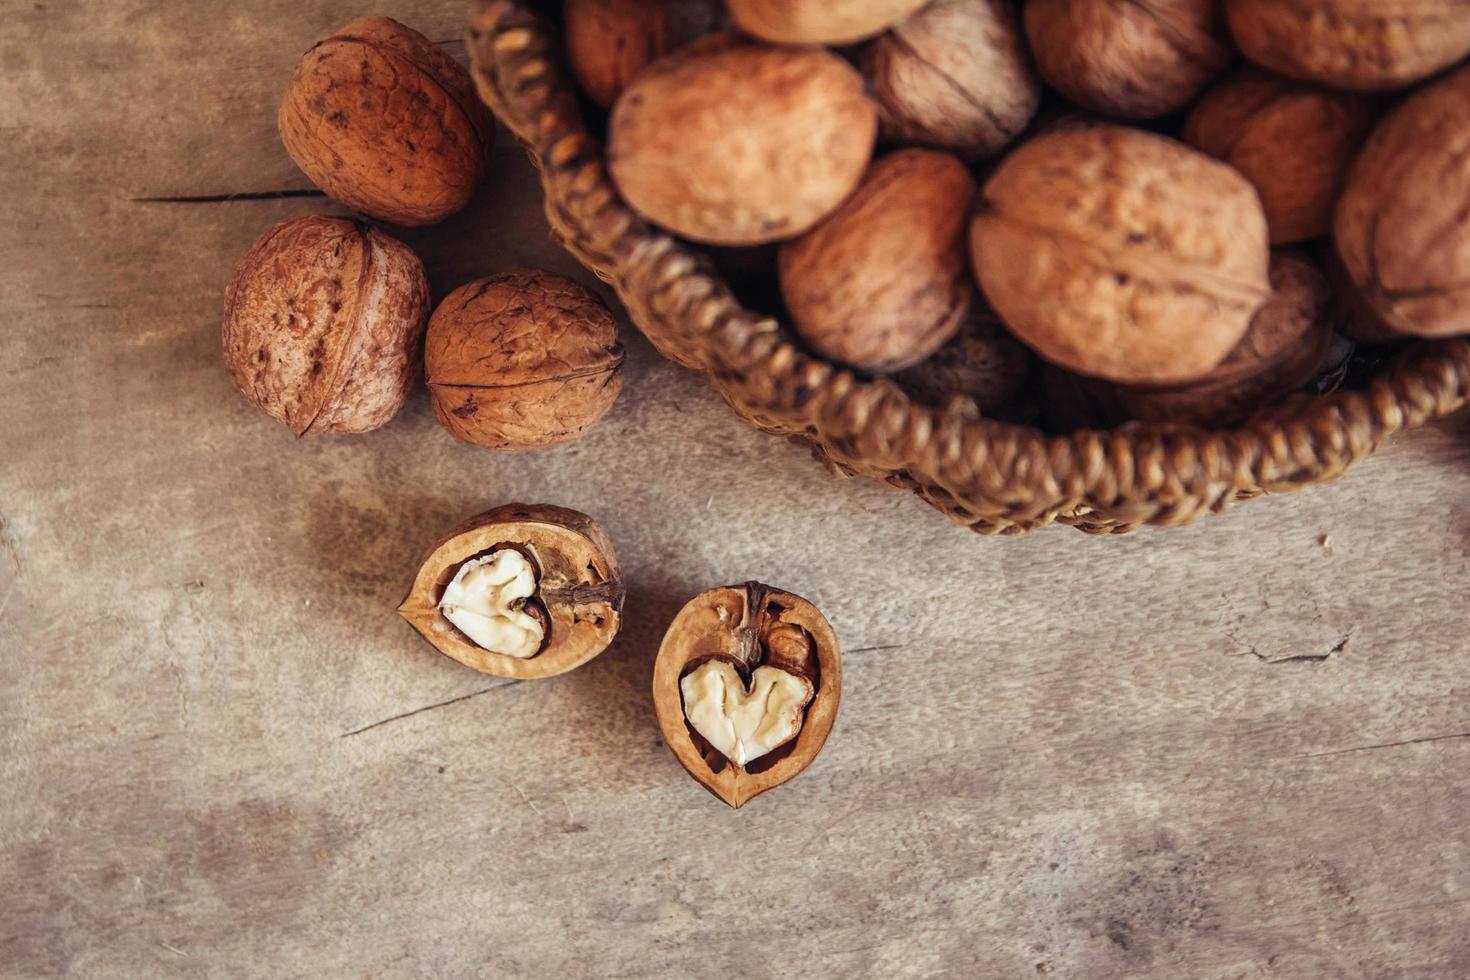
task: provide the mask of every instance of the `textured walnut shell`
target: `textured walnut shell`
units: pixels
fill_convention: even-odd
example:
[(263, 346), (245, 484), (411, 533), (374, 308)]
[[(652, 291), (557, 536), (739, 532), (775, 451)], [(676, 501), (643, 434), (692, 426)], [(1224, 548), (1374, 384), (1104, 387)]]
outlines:
[(1252, 61), (1292, 77), (1352, 91), (1385, 91), (1405, 87), (1450, 65), (1470, 52), (1470, 0), (1225, 0), (1229, 26), (1239, 48)]
[(569, 279), (541, 272), (518, 271), (468, 283), (447, 296), (430, 319), (425, 347), (425, 369), (436, 419), (456, 438), (481, 447), (507, 450), (539, 448), (576, 440), (605, 415), (621, 392), (624, 353), (611, 312), (596, 294)]
[(935, 0), (917, 13), (897, 24), (873, 43), (864, 64), (880, 109), (881, 133), (892, 142), (920, 144), (948, 149), (969, 160), (990, 156), (1013, 140), (1024, 129), (1038, 107), (1041, 92), (1010, 0)]
[(1029, 350), (1009, 333), (996, 315), (977, 296), (957, 334), (925, 360), (894, 375), (893, 379), (916, 401), (936, 409), (954, 408), (956, 402), (972, 404), (978, 413), (991, 415), (1014, 404), (1025, 390), (1033, 372), (1033, 358)]
[(429, 286), (421, 261), (407, 246), (359, 222), (324, 216), (306, 216), (279, 224), (259, 239), (243, 259), (228, 288), (222, 330), (224, 357), (237, 387), (253, 405), (290, 427), (295, 436), (366, 432), (386, 424), (403, 405), (417, 372), (429, 304)]
[(1465, 202), (1470, 199), (1470, 67), (1464, 67), (1419, 91), (1396, 108), (1374, 129), (1349, 175), (1335, 215), (1335, 241), (1345, 268), (1366, 302), (1389, 328), (1426, 337), (1470, 333), (1470, 212)]
[(703, 35), (719, 29), (725, 17), (720, 0), (567, 0), (562, 14), (569, 61), (575, 77), (592, 100), (603, 107), (610, 107), (629, 82), (652, 62)]
[(986, 184), (971, 233), (972, 262), (987, 298), (1013, 332), (1046, 359), (1080, 373), (1133, 383), (1179, 383), (1202, 376), (1218, 365), (1243, 337), (1254, 314), (1269, 296), (1267, 227), (1259, 200), (1251, 185), (1233, 169), (1172, 140), (1120, 126), (1092, 125), (1057, 128), (1028, 141), (1006, 158)]
[(609, 171), (625, 200), (644, 217), (684, 237), (711, 244), (748, 245), (790, 238), (808, 229), (843, 201), (858, 184), (869, 161), (876, 136), (876, 106), (864, 93), (862, 77), (840, 57), (820, 49), (772, 49), (739, 43), (672, 56), (642, 72), (617, 101), (609, 123)]
[(1348, 170), (1375, 117), (1375, 107), (1362, 97), (1297, 82), (1250, 66), (1217, 83), (1192, 109), (1183, 129), (1183, 141), (1235, 167), (1255, 186), (1262, 200), (1273, 245), (1314, 238), (1329, 231), (1334, 208)]
[(947, 153), (907, 148), (878, 159), (853, 195), (813, 230), (780, 248), (779, 260), (780, 287), (798, 334), (819, 354), (845, 364), (872, 371), (896, 370), (925, 358), (955, 334), (975, 295), (966, 267), (965, 227), (977, 186), (962, 162)]
[[(620, 629), (625, 591), (610, 538), (592, 519), (577, 511), (549, 505), (510, 504), (488, 511), (455, 528), (428, 550), (409, 593), (399, 609), (400, 614), (442, 653), (472, 669), (497, 676), (525, 679), (550, 677), (574, 669), (596, 657), (610, 645)], [(533, 600), (547, 631), (541, 651), (527, 660), (492, 652), (477, 646), (441, 614), (438, 607), (445, 589), (465, 562), (503, 548), (519, 550), (535, 566), (538, 588)]]
[(1126, 119), (1146, 119), (1165, 115), (1186, 106), (1230, 61), (1231, 55), (1219, 0), (1027, 0), (1024, 13), (1026, 31), (1041, 77), (1077, 104), (1103, 114)]
[(922, 8), (928, 0), (727, 0), (731, 16), (740, 29), (757, 38), (781, 44), (808, 45), (844, 45), (870, 37)]
[[(653, 700), (664, 741), (691, 776), (728, 805), (737, 808), (762, 793), (783, 784), (810, 766), (822, 749), (835, 721), (841, 698), (841, 659), (837, 636), (821, 612), (809, 600), (752, 581), (743, 585), (710, 589), (686, 603), (666, 632), (654, 665)], [(765, 663), (805, 676), (816, 688), (796, 738), (743, 768), (710, 747), (685, 719), (680, 683), (682, 676), (712, 658), (731, 659), (745, 677)], [(784, 646), (767, 642), (774, 628), (788, 624), (800, 627), (812, 641), (806, 655), (794, 660)]]
[(279, 110), (278, 126), (285, 148), (303, 172), (329, 196), (375, 217), (409, 227), (434, 223), (464, 208), (483, 179), (494, 134), (493, 122), (477, 96), (468, 73), (424, 36), (386, 17), (356, 19), (308, 51), (297, 66)]

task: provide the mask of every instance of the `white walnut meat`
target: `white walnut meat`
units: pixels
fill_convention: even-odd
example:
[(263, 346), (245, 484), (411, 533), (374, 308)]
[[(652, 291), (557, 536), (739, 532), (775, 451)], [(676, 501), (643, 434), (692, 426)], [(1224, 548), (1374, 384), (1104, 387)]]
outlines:
[(223, 353), (236, 387), (255, 407), (288, 426), (297, 438), (328, 433), (362, 433), (384, 425), (401, 409), (417, 373), (429, 303), (429, 287), (422, 263), (407, 246), (359, 222), (326, 216), (307, 216), (283, 222), (264, 234), (244, 257), (228, 288), (222, 327)]
[(610, 174), (624, 200), (645, 218), (679, 235), (708, 245), (752, 245), (792, 238), (811, 227), (840, 204), (859, 183), (870, 159), (877, 132), (877, 108), (865, 93), (862, 76), (838, 56), (822, 49), (773, 49), (731, 41), (720, 46), (697, 41), (694, 48), (662, 60), (642, 72), (619, 98), (610, 117), (607, 153)]
[(840, 648), (830, 624), (810, 602), (790, 593), (753, 582), (708, 590), (685, 605), (668, 629), (654, 665), (653, 700), (664, 740), (690, 775), (727, 804), (735, 808), (796, 776), (813, 762), (826, 741), (836, 717), (841, 695)]
[(1470, 333), (1470, 212), (1464, 203), (1470, 199), (1470, 67), (1463, 67), (1421, 89), (1394, 109), (1373, 131), (1350, 172), (1335, 215), (1334, 233), (1337, 250), (1349, 277), (1364, 302), (1389, 329), (1433, 338)]
[(278, 113), (279, 134), (291, 158), (316, 185), (335, 199), (374, 217), (408, 227), (435, 223), (464, 208), (484, 178), (495, 128), (466, 71), (424, 36), (386, 17), (365, 17), (351, 22), (304, 54), (287, 89)]
[(1120, 126), (1101, 124), (1062, 126), (1031, 139), (1006, 158), (985, 185), (971, 232), (971, 258), (985, 295), (1013, 333), (1049, 361), (1077, 372), (1122, 382), (1162, 384), (1190, 381), (1214, 369), (1242, 339), (1254, 314), (1269, 298), (1267, 224), (1256, 192), (1236, 171), (1173, 140)]
[(483, 513), (451, 531), (430, 548), (399, 612), (435, 649), (470, 668), (497, 676), (531, 680), (562, 674), (593, 659), (610, 645), (621, 627), (625, 589), (610, 538), (591, 518), (574, 510), (548, 505), (510, 504)]
[(1330, 230), (1333, 212), (1347, 173), (1376, 116), (1375, 103), (1363, 97), (1303, 83), (1248, 66), (1220, 81), (1191, 109), (1181, 136), (1186, 143), (1237, 168), (1258, 189), (1267, 218), (1272, 244), (1286, 244), (1316, 237)]
[(567, 0), (562, 14), (568, 57), (574, 75), (591, 100), (605, 108), (610, 107), (632, 79), (651, 63), (706, 34), (718, 30), (725, 18), (722, 0)]
[(516, 271), (472, 282), (452, 292), (430, 318), (425, 347), (425, 371), (436, 418), (449, 433), (464, 442), (490, 449), (513, 450), (540, 448), (572, 441), (582, 436), (611, 409), (621, 391), (624, 352), (611, 311), (595, 293), (570, 280), (544, 272)]
[(1027, 0), (1024, 13), (1026, 31), (1041, 77), (1078, 105), (1109, 116), (1131, 120), (1155, 118), (1183, 108), (1229, 63), (1232, 56), (1219, 0)]
[(1403, 88), (1448, 67), (1470, 53), (1470, 0), (1225, 0), (1229, 26), (1242, 53), (1256, 63), (1295, 78), (1350, 91), (1375, 92)]
[(741, 30), (764, 41), (795, 45), (845, 45), (870, 37), (922, 8), (928, 0), (728, 0), (728, 6), (733, 20)]
[(878, 159), (853, 195), (811, 231), (781, 247), (778, 260), (781, 291), (799, 336), (819, 354), (844, 364), (875, 372), (897, 370), (925, 358), (955, 334), (975, 296), (967, 268), (966, 223), (977, 186), (963, 163), (949, 154), (925, 149), (904, 149)]
[(994, 155), (1023, 131), (1039, 106), (1042, 88), (1030, 62), (1011, 0), (934, 0), (918, 12), (895, 25), (874, 41), (863, 63), (880, 110), (881, 133), (895, 143), (927, 145), (951, 151), (970, 161)]

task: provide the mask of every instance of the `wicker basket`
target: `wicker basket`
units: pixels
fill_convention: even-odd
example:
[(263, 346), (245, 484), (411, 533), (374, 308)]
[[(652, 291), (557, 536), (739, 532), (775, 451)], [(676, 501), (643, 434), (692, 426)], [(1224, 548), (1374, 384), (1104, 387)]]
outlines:
[(680, 364), (706, 371), (737, 413), (765, 431), (804, 439), (836, 470), (874, 478), (918, 494), (956, 521), (981, 533), (1017, 534), (1058, 521), (1091, 533), (1124, 533), (1144, 524), (1177, 525), (1261, 493), (1292, 490), (1335, 479), (1398, 430), (1414, 427), (1462, 407), (1470, 387), (1470, 338), (1416, 344), (1364, 390), (1298, 398), (1226, 431), (1135, 423), (1114, 431), (1082, 431), (1054, 438), (1029, 428), (927, 409), (886, 380), (869, 380), (805, 354), (776, 321), (744, 309), (704, 256), (633, 214), (609, 180), (600, 143), (589, 133), (573, 83), (563, 66), (559, 34), (529, 0), (478, 0), (473, 12), (468, 40), (480, 94), (525, 146), (541, 173), (550, 223), (561, 243), (618, 292), (633, 320), (661, 353)]

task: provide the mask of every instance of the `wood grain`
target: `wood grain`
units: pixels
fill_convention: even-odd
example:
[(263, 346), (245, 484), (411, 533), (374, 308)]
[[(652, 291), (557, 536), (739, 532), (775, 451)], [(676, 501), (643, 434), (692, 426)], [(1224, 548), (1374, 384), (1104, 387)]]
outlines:
[[(513, 458), (477, 453), (438, 430), (422, 392), (380, 433), (299, 443), (238, 398), (219, 360), (218, 314), (233, 264), (272, 221), (334, 207), (308, 192), (273, 135), (274, 106), (299, 52), (351, 16), (320, 0), (176, 4), (13, 4), (0, 45), (0, 318), (0, 975), (18, 977), (778, 976), (989, 977), (1462, 977), (1470, 974), (1470, 699), (1470, 420), (1463, 416), (1395, 441), (1340, 484), (1246, 507), (1188, 528), (1097, 541), (1065, 530), (991, 541), (956, 530), (923, 504), (866, 482), (832, 480), (799, 449), (745, 428), (694, 375), (660, 360), (630, 331), (627, 392), (609, 417), (581, 443)], [(660, 743), (648, 690), (658, 638), (683, 601), (708, 586), (754, 578), (806, 595), (829, 616), (846, 649), (843, 715), (815, 766), (737, 813), (705, 795)], [(589, 512), (612, 534), (630, 586), (624, 635), (594, 663), (559, 679), (498, 686), (434, 653), (393, 613), (425, 546), (467, 515), (512, 499), (543, 499)], [(547, 237), (533, 177), (511, 141), (502, 139), (488, 184), (466, 214), (403, 237), (423, 253), (437, 296), (473, 278), (527, 264), (589, 280)], [(461, 55), (458, 5), (420, 1), (381, 7)]]

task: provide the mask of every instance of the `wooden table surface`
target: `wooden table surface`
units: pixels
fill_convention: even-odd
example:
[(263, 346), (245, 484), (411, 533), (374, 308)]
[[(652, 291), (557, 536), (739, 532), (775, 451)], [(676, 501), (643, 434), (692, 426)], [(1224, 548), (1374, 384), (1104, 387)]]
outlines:
[[(630, 327), (627, 390), (610, 417), (578, 445), (528, 455), (494, 456), (455, 443), (435, 425), (422, 392), (381, 432), (297, 443), (238, 397), (219, 361), (218, 321), (224, 284), (249, 243), (276, 220), (335, 207), (315, 196), (276, 142), (273, 119), (280, 90), (301, 50), (357, 12), (320, 0), (169, 3), (10, 0), (0, 47), (0, 540), (0, 971), (6, 977), (1102, 977), (1467, 977), (1470, 961), (1470, 417), (1399, 438), (1337, 486), (1250, 503), (1189, 528), (1096, 540), (1062, 528), (1006, 541), (968, 535), (910, 496), (829, 476), (800, 449), (743, 427), (697, 376), (659, 360)], [(698, 789), (660, 742), (649, 696), (654, 649), (673, 613), (697, 590), (754, 577), (809, 596), (825, 610), (846, 645), (844, 706), (819, 762), (792, 783), (735, 813)], [(613, 535), (631, 583), (626, 630), (606, 655), (559, 680), (505, 684), (439, 656), (394, 614), (422, 548), (462, 517), (510, 500), (557, 502), (595, 514)], [(491, 180), (468, 213), (403, 238), (423, 253), (438, 296), (475, 277), (526, 264), (587, 277), (547, 239), (534, 177), (510, 139), (501, 140)], [(459, 3), (403, 0), (380, 6), (463, 57)]]

